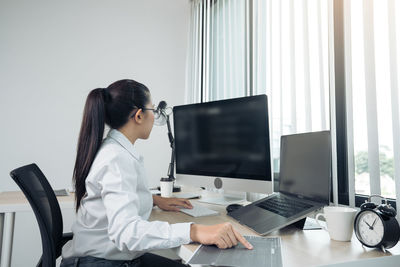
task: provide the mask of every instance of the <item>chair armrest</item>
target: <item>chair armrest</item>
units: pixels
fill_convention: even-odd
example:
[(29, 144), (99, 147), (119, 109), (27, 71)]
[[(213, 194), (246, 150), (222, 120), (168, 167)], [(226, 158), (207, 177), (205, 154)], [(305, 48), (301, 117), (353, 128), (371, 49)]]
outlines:
[(57, 259), (61, 254), (62, 248), (68, 241), (72, 239), (73, 235), (73, 233), (71, 232), (67, 233), (63, 233), (62, 237), (59, 243), (56, 247), (56, 255), (55, 255)]
[(71, 232), (67, 233), (63, 233), (63, 234), (60, 244), (61, 246), (59, 247), (63, 247), (68, 241), (72, 239), (73, 235), (73, 233)]
[(41, 257), (38, 262), (36, 266), (37, 267), (42, 267), (42, 257)]

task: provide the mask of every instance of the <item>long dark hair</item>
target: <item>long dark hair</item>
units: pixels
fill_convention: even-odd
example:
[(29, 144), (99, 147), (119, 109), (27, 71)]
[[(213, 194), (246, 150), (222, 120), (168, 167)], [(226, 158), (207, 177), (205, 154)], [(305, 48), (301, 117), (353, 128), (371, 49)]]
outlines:
[(138, 108), (144, 108), (146, 104), (150, 101), (150, 92), (146, 86), (133, 80), (129, 80), (125, 79), (114, 82), (106, 88), (98, 88), (91, 91), (86, 100), (78, 142), (77, 153), (73, 175), (73, 180), (75, 184), (76, 212), (78, 211), (82, 199), (86, 193), (85, 181), (97, 153), (102, 143), (104, 133), (105, 123), (113, 129), (118, 129), (127, 123), (129, 116), (133, 109)]

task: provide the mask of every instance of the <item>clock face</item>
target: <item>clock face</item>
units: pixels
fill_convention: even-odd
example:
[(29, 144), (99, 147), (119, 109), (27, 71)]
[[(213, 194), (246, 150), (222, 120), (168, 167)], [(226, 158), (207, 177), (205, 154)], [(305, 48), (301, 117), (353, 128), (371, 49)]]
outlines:
[(364, 211), (357, 217), (356, 226), (356, 231), (359, 238), (365, 245), (371, 246), (375, 246), (379, 244), (383, 238), (384, 234), (384, 227), (381, 219), (375, 212), (371, 211)]

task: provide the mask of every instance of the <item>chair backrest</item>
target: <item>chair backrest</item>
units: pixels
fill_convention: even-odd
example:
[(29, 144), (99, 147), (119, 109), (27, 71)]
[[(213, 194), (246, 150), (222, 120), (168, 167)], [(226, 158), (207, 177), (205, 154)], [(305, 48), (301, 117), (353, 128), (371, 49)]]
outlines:
[(35, 214), (40, 230), (43, 251), (42, 258), (42, 266), (55, 266), (56, 259), (61, 253), (61, 241), (63, 229), (63, 224), (61, 211), (57, 199), (51, 186), (42, 172), (36, 164), (30, 164), (11, 171), (10, 175), (21, 189), (28, 200)]

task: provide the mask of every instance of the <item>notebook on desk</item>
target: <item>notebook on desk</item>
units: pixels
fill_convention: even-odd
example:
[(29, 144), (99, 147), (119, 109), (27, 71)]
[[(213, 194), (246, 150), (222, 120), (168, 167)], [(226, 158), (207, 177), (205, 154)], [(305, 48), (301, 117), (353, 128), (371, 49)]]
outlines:
[(296, 222), (304, 218), (309, 214), (329, 204), (330, 185), (331, 175), (331, 140), (329, 131), (300, 134), (281, 136), (280, 170), (279, 181), (279, 192), (227, 214), (262, 235), (264, 235)]
[(244, 236), (253, 246), (253, 250), (249, 250), (239, 243), (237, 246), (227, 249), (220, 249), (215, 246), (208, 246), (202, 245), (196, 250), (194, 254), (188, 262), (188, 264), (193, 265), (216, 266), (259, 267), (282, 267), (282, 258), (280, 238), (266, 238), (255, 236)]

